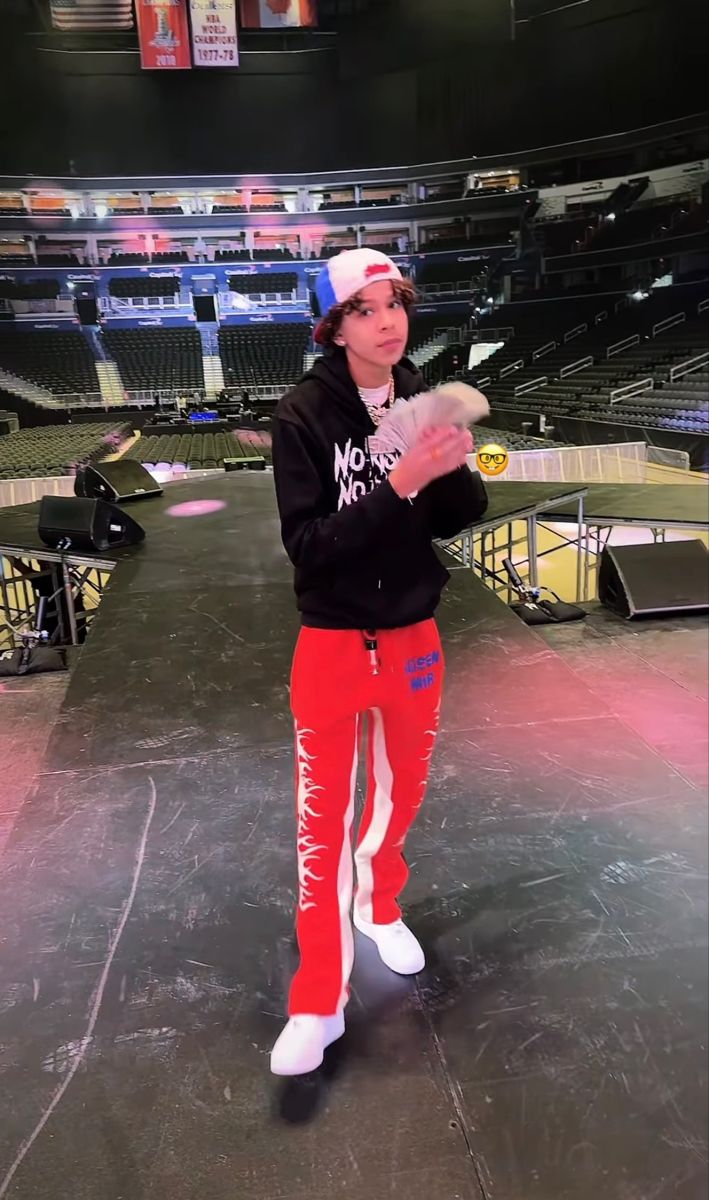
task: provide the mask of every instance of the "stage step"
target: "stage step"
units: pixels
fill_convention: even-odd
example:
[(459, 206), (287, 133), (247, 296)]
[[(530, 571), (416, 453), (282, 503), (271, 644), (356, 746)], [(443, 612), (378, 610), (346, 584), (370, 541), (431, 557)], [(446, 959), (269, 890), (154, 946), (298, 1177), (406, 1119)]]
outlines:
[(204, 382), (206, 395), (208, 399), (213, 399), (224, 389), (224, 382), (223, 369), (221, 359), (218, 354), (209, 354), (202, 357)]
[(116, 363), (110, 360), (96, 361), (96, 369), (102, 398), (107, 405), (121, 405), (125, 403), (125, 388)]

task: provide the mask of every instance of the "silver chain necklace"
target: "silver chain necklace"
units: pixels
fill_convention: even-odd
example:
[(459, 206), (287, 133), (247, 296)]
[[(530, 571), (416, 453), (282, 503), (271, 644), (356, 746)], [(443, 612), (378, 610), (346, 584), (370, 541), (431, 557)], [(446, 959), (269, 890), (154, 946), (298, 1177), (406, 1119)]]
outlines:
[(360, 398), (366, 409), (375, 427), (378, 427), (384, 416), (393, 403), (395, 388), (393, 374), (390, 377), (387, 399), (383, 405), (378, 405), (366, 401), (360, 394)]

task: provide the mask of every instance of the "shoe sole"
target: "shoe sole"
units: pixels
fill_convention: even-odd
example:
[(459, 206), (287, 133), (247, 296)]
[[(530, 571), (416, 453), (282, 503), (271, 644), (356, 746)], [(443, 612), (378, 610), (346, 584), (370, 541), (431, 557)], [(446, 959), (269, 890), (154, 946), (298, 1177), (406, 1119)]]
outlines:
[(276, 1069), (273, 1064), (273, 1060), (271, 1057), (271, 1073), (277, 1077), (288, 1078), (292, 1078), (312, 1073), (322, 1065), (324, 1058), (324, 1051), (342, 1037), (345, 1031), (345, 1026), (344, 1015), (342, 1015), (341, 1022), (341, 1029), (338, 1024), (337, 1030), (330, 1035), (324, 1043), (322, 1052), (318, 1060), (313, 1060), (312, 1064), (300, 1065), (298, 1069)]

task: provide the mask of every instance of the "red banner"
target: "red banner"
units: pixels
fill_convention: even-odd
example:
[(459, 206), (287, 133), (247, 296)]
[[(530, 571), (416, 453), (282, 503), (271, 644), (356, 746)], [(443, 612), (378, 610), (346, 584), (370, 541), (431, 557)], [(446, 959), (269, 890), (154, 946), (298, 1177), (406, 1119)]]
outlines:
[(241, 25), (245, 28), (279, 28), (316, 26), (317, 22), (315, 0), (240, 0)]
[(139, 34), (141, 65), (143, 69), (190, 69), (191, 63), (188, 23), (187, 19), (186, 0), (135, 0), (136, 15)]

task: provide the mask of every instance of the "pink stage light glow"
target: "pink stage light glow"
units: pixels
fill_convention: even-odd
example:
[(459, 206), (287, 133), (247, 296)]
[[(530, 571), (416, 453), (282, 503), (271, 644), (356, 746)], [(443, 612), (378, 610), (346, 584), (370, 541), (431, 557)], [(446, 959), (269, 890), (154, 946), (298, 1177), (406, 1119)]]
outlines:
[(200, 500), (189, 501), (177, 504), (167, 509), (168, 515), (178, 517), (191, 517), (209, 515), (226, 507), (225, 501), (213, 499), (204, 499)]

